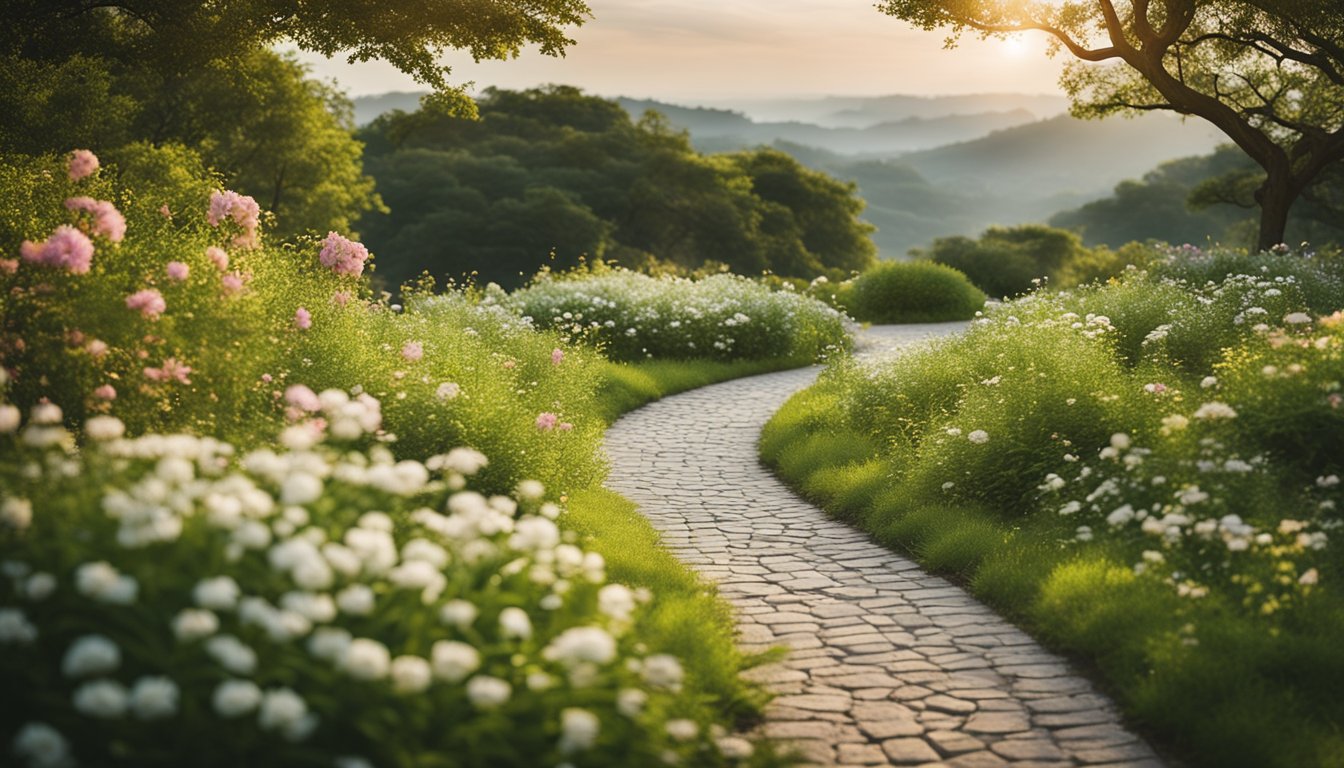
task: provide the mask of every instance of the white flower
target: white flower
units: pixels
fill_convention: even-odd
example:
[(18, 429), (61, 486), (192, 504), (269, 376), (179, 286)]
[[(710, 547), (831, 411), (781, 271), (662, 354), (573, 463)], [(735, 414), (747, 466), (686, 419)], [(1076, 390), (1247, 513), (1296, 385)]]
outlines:
[(633, 591), (623, 585), (617, 584), (607, 584), (600, 589), (598, 595), (598, 606), (600, 611), (608, 616), (619, 621), (628, 621), (636, 607), (636, 600)]
[(1214, 401), (1202, 404), (1193, 414), (1194, 419), (1210, 420), (1235, 418), (1238, 414), (1234, 409), (1226, 404)]
[(1318, 583), (1319, 579), (1319, 574), (1316, 568), (1311, 568), (1303, 573), (1298, 579), (1298, 583), (1302, 585), (1314, 585)]
[(962, 433), (962, 429), (955, 427), (950, 427), (945, 431), (948, 436), (955, 437), (959, 437)]
[(1218, 379), (1214, 376), (1205, 376), (1200, 383), (1200, 387), (1204, 389), (1208, 389), (1218, 385)]
[(231, 610), (236, 607), (241, 590), (235, 580), (227, 575), (199, 581), (193, 591), (193, 597), (197, 605), (203, 608), (215, 611), (222, 611)]
[(309, 653), (316, 657), (333, 663), (337, 663), (344, 659), (348, 648), (353, 641), (352, 635), (346, 630), (332, 627), (323, 627), (318, 629), (308, 638), (307, 647)]
[(116, 670), (121, 664), (121, 652), (115, 642), (102, 635), (93, 634), (80, 637), (71, 644), (62, 660), (62, 671), (65, 676), (73, 678), (107, 674)]
[(0, 643), (9, 644), (30, 644), (36, 640), (38, 633), (36, 626), (31, 623), (21, 609), (5, 608), (0, 608)]
[(290, 740), (295, 741), (303, 738), (315, 723), (309, 716), (307, 704), (299, 695), (289, 688), (281, 688), (267, 691), (262, 698), (258, 715), (258, 723), (263, 730), (279, 730)]
[(639, 689), (625, 688), (618, 691), (616, 706), (618, 712), (628, 718), (636, 718), (641, 714), (648, 700), (648, 694)]
[(1172, 432), (1185, 429), (1188, 425), (1189, 421), (1185, 416), (1178, 414), (1172, 414), (1165, 417), (1161, 420), (1162, 427), (1161, 430), (1163, 434), (1168, 434)]
[(495, 709), (507, 702), (510, 698), (512, 689), (509, 683), (502, 679), (486, 675), (479, 675), (470, 679), (466, 686), (467, 697), (471, 704), (479, 709)]
[(977, 445), (987, 443), (990, 438), (988, 433), (983, 430), (974, 430), (967, 435), (968, 440), (972, 443)]
[(141, 677), (133, 686), (130, 695), (130, 707), (135, 716), (142, 720), (156, 720), (170, 717), (177, 713), (180, 694), (178, 686), (168, 677)]
[(402, 560), (407, 561), (423, 561), (431, 564), (436, 568), (442, 569), (449, 563), (450, 559), (449, 553), (441, 546), (423, 538), (416, 538), (406, 543), (402, 548)]
[(227, 680), (216, 687), (212, 697), (212, 705), (216, 713), (222, 717), (229, 718), (235, 718), (248, 714), (257, 709), (263, 698), (263, 694), (259, 687), (250, 681), (240, 680)]
[(431, 648), (431, 663), (435, 677), (450, 683), (458, 683), (479, 668), (481, 663), (480, 653), (472, 646), (458, 641), (436, 641)]
[(644, 681), (653, 686), (676, 690), (680, 687), (684, 676), (684, 672), (680, 663), (674, 656), (663, 654), (651, 655), (644, 660), (642, 671)]
[(17, 430), (21, 422), (21, 414), (18, 408), (12, 405), (0, 405), (0, 434), (11, 434)]
[(1129, 435), (1125, 433), (1115, 433), (1110, 438), (1109, 445), (1119, 451), (1128, 450), (1131, 446), (1131, 439)]
[(62, 410), (58, 405), (51, 403), (39, 403), (30, 409), (30, 423), (47, 426), (60, 424), (64, 418)]
[(615, 659), (617, 652), (616, 640), (605, 630), (598, 627), (575, 627), (566, 630), (551, 641), (542, 652), (542, 657), (549, 661), (555, 661), (569, 667), (582, 663), (608, 664)]
[(74, 692), (73, 701), (75, 709), (81, 713), (93, 717), (107, 719), (122, 717), (126, 712), (130, 701), (125, 688), (120, 683), (105, 679), (83, 684)]
[(667, 721), (665, 729), (669, 737), (678, 742), (687, 742), (696, 738), (699, 732), (699, 727), (694, 721), (687, 719), (675, 719)]
[(399, 693), (408, 694), (420, 693), (428, 689), (432, 680), (432, 669), (430, 664), (427, 660), (417, 656), (409, 655), (404, 655), (391, 660), (390, 673), (394, 690)]
[(224, 669), (235, 674), (250, 675), (255, 671), (257, 663), (257, 655), (251, 648), (234, 636), (230, 635), (217, 635), (209, 639), (205, 645), (206, 650)]
[(280, 601), (282, 609), (298, 613), (313, 623), (327, 623), (333, 621), (337, 614), (337, 607), (330, 595), (320, 593), (292, 591), (284, 594)]
[(339, 591), (336, 596), (336, 606), (344, 613), (356, 616), (366, 616), (373, 612), (375, 601), (375, 595), (371, 588), (363, 584), (353, 584)]
[(465, 629), (471, 626), (478, 614), (478, 609), (470, 602), (460, 599), (453, 599), (443, 605), (440, 609), (440, 619), (443, 623), (459, 629)]
[(69, 743), (59, 732), (45, 723), (30, 722), (23, 725), (15, 735), (12, 745), (12, 751), (18, 756), (26, 759), (30, 768), (61, 768), (72, 765)]
[(436, 396), (441, 400), (449, 400), (457, 398), (461, 392), (461, 388), (458, 384), (451, 382), (445, 382), (440, 384), (436, 390)]
[(119, 605), (128, 605), (135, 602), (138, 592), (138, 584), (133, 577), (120, 574), (115, 568), (105, 561), (83, 564), (76, 570), (76, 587), (83, 594), (91, 598), (102, 602)]
[(391, 660), (389, 649), (382, 643), (371, 639), (359, 638), (351, 641), (347, 647), (340, 663), (341, 669), (355, 679), (371, 681), (385, 678), (389, 671)]
[(459, 447), (451, 450), (443, 457), (441, 463), (443, 468), (464, 475), (473, 475), (488, 464), (487, 456), (473, 449)]
[(173, 619), (173, 631), (178, 640), (182, 642), (188, 642), (201, 639), (214, 634), (219, 628), (219, 620), (213, 612), (201, 609), (184, 609)]
[(27, 598), (33, 601), (41, 601), (53, 594), (57, 586), (56, 578), (51, 573), (39, 572), (29, 577), (25, 583), (22, 591)]
[(375, 768), (374, 764), (366, 758), (355, 756), (339, 756), (334, 761), (334, 768)]
[(561, 711), (561, 735), (558, 745), (559, 752), (566, 754), (592, 748), (600, 732), (600, 720), (593, 712), (581, 708), (569, 707)]
[(532, 627), (530, 618), (525, 611), (517, 607), (507, 607), (501, 611), (499, 618), (500, 632), (505, 639), (526, 639), (532, 636)]
[(1302, 312), (1295, 312), (1285, 315), (1283, 321), (1287, 324), (1308, 324), (1312, 322), (1312, 318), (1309, 314)]
[(29, 500), (15, 497), (7, 497), (0, 505), (0, 525), (20, 531), (26, 530), (31, 524), (32, 518), (32, 505)]
[(321, 497), (323, 490), (323, 484), (320, 479), (309, 474), (300, 472), (296, 472), (287, 476), (281, 485), (280, 502), (287, 505), (299, 505), (310, 504)]
[(527, 516), (518, 521), (515, 531), (509, 540), (509, 546), (514, 549), (526, 552), (532, 552), (552, 549), (560, 543), (560, 532), (555, 523), (543, 517), (533, 516)]

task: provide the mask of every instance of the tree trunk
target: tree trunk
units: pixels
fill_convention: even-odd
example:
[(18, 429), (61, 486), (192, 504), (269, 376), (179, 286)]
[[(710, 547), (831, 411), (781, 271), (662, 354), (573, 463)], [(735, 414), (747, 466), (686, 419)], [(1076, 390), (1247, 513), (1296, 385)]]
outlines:
[(1259, 251), (1265, 251), (1283, 243), (1290, 209), (1297, 196), (1290, 179), (1278, 178), (1272, 172), (1257, 191), (1255, 196), (1260, 206), (1261, 212), (1256, 248)]

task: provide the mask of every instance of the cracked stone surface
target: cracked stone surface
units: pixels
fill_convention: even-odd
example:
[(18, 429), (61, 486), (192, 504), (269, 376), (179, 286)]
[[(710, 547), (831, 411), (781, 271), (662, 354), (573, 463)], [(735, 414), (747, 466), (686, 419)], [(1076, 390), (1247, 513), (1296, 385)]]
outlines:
[[(607, 486), (633, 500), (661, 533), (664, 545), (714, 583), (735, 608), (741, 645), (750, 652), (782, 644), (791, 650), (785, 661), (746, 673), (777, 693), (761, 731), (792, 744), (816, 765), (981, 766), (1163, 766), (1149, 746), (1124, 727), (1113, 704), (1065, 663), (961, 590), (798, 498), (759, 463), (756, 445), (761, 427), (791, 394), (810, 384), (820, 369), (811, 368), (734, 380), (667, 398), (626, 415), (608, 430), (605, 446), (613, 467)], [(892, 356), (919, 340), (959, 331), (963, 323), (875, 327), (861, 334), (861, 354)]]

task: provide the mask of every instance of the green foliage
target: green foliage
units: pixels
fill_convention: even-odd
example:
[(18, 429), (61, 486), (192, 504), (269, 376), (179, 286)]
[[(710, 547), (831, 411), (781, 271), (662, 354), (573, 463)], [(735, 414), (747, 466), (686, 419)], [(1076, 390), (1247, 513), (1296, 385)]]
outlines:
[(902, 262), (886, 261), (864, 272), (854, 279), (841, 301), (850, 314), (860, 321), (878, 323), (903, 323), (936, 322), (969, 319), (984, 306), (985, 295), (967, 280), (965, 275), (953, 268), (930, 262)]
[(1067, 294), (1039, 292), (997, 308), (963, 335), (878, 366), (836, 364), (810, 389), (792, 398), (762, 432), (761, 453), (791, 484), (888, 544), (911, 551), (925, 566), (963, 579), (979, 595), (1055, 646), (1086, 659), (1134, 719), (1193, 765), (1282, 766), (1329, 763), (1339, 747), (1339, 704), (1323, 692), (1344, 682), (1344, 671), (1330, 645), (1344, 620), (1344, 600), (1333, 586), (1344, 565), (1332, 539), (1338, 527), (1344, 403), (1344, 318), (1320, 314), (1344, 302), (1344, 288), (1330, 266), (1297, 254), (1240, 255), (1187, 248), (1150, 253), (1150, 270)]
[(845, 315), (817, 300), (787, 291), (774, 291), (762, 284), (737, 275), (717, 274), (699, 280), (668, 276), (656, 278), (599, 263), (590, 268), (556, 276), (544, 273), (531, 285), (500, 300), (518, 314), (531, 319), (538, 327), (558, 330), (572, 340), (597, 347), (610, 359), (625, 361), (660, 358), (673, 359), (753, 360), (770, 359), (814, 359), (846, 349), (850, 343)]
[(1038, 225), (1024, 225), (1016, 227), (992, 227), (984, 232), (978, 241), (961, 236), (936, 239), (928, 251), (915, 250), (911, 253), (918, 258), (926, 258), (960, 271), (976, 286), (992, 297), (1011, 297), (1025, 293), (1040, 285), (1042, 280), (1053, 279), (1065, 265), (1084, 257), (1087, 252), (1077, 235), (1067, 231)]
[(871, 227), (856, 218), (863, 207), (853, 187), (807, 169), (781, 153), (770, 150), (711, 156), (696, 154), (688, 140), (653, 112), (634, 124), (618, 103), (586, 95), (569, 86), (523, 91), (488, 90), (479, 103), (479, 121), (431, 110), (383, 115), (360, 134), (369, 147), (369, 168), (392, 212), (366, 216), (359, 226), (383, 258), (390, 287), (428, 270), (435, 278), (472, 276), (513, 288), (543, 266), (562, 270), (577, 265), (581, 257), (602, 258), (634, 268), (661, 262), (689, 270), (720, 263), (743, 275), (767, 270), (810, 279), (820, 272), (845, 272), (872, 264)]

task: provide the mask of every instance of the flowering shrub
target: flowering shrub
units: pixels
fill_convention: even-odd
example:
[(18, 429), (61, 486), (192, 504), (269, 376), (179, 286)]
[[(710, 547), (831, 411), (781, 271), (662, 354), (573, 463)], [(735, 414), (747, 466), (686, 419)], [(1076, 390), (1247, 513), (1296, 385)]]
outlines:
[(473, 449), (457, 448), (424, 461), (398, 460), (376, 440), (382, 408), (374, 398), (292, 385), (286, 397), (294, 419), (274, 447), (245, 451), (209, 437), (155, 434), (128, 437), (120, 420), (99, 414), (80, 427), (90, 441), (77, 450), (56, 405), (40, 405), (21, 426), (11, 405), (0, 412), (3, 494), (0, 504), (0, 647), (0, 680), (8, 693), (0, 707), (0, 733), (7, 753), (24, 765), (422, 765), (439, 759), (462, 765), (587, 765), (716, 764), (751, 753), (750, 745), (708, 726), (695, 699), (682, 695), (683, 669), (677, 658), (647, 650), (635, 632), (651, 594), (606, 581), (603, 558), (582, 548), (554, 522), (560, 512), (537, 481), (520, 482), (512, 495), (483, 496), (466, 486), (489, 459)]
[(724, 360), (778, 357), (813, 358), (846, 348), (850, 342), (845, 315), (818, 301), (790, 292), (777, 292), (746, 278), (725, 273), (697, 280), (668, 276), (657, 278), (600, 265), (589, 271), (554, 277), (544, 274), (537, 282), (506, 297), (489, 295), (485, 299), (501, 302), (540, 327), (559, 330), (570, 339), (596, 346), (613, 360), (710, 358)]

